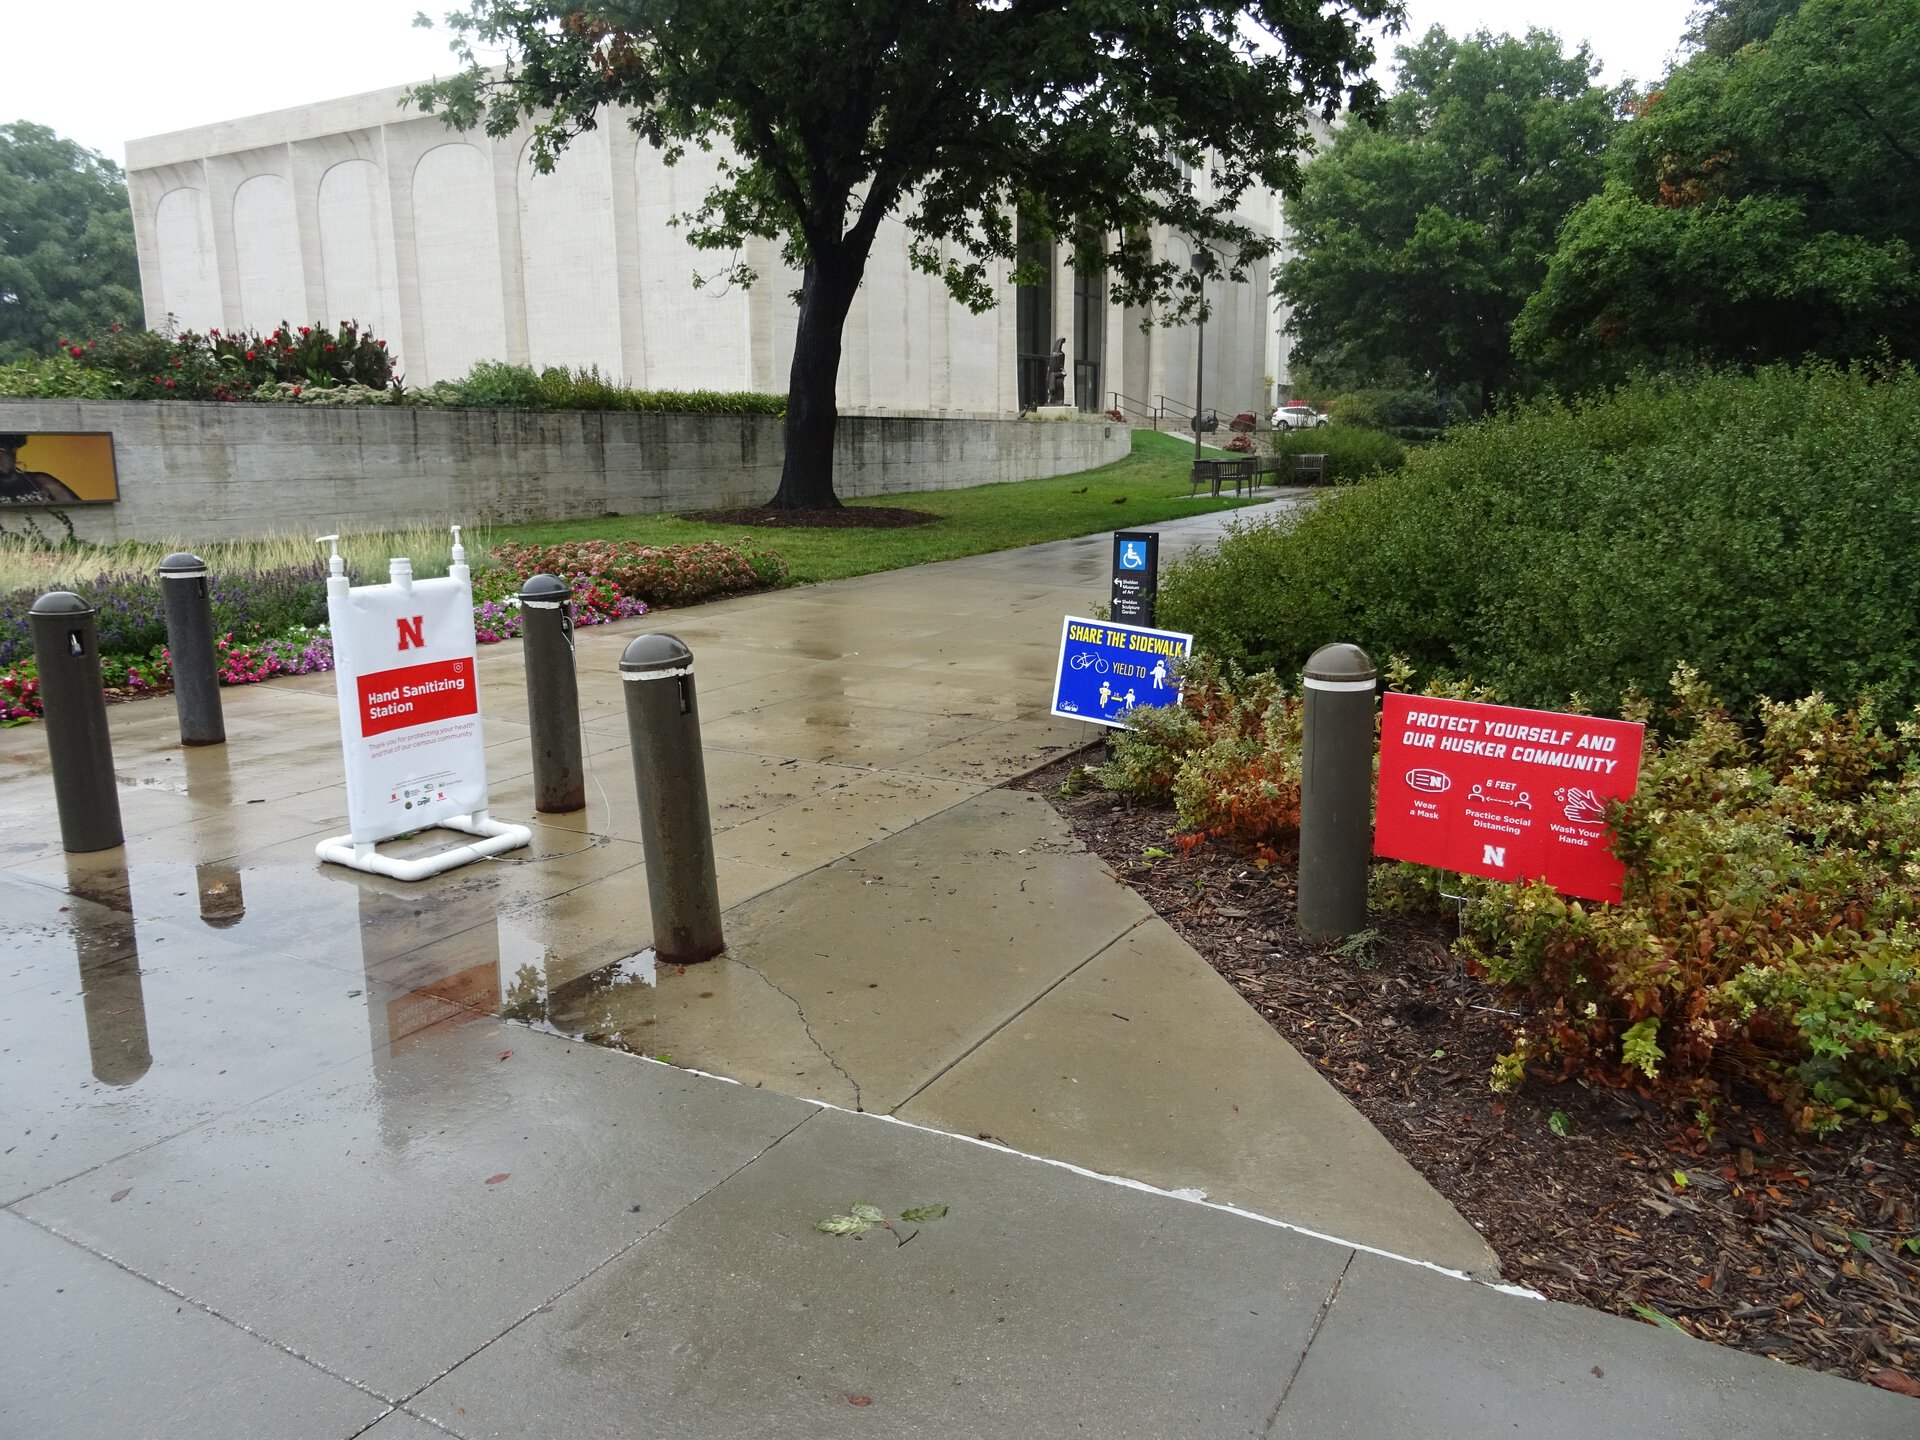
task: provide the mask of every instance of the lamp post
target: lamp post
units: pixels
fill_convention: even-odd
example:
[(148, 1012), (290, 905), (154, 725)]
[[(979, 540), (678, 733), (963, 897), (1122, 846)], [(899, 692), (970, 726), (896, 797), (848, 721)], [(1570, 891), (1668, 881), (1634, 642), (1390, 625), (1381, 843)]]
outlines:
[(1200, 291), (1196, 338), (1197, 361), (1196, 370), (1196, 401), (1193, 421), (1194, 435), (1194, 460), (1196, 465), (1200, 462), (1202, 447), (1202, 421), (1204, 413), (1204, 338), (1205, 304), (1204, 282), (1211, 269), (1212, 253), (1203, 246), (1191, 253), (1190, 263), (1198, 278)]

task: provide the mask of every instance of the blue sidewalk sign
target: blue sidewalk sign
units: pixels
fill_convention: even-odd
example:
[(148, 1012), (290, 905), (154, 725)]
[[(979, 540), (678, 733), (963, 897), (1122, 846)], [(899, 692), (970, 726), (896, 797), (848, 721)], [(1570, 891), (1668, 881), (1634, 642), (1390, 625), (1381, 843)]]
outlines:
[(1192, 635), (1072, 616), (1064, 619), (1051, 715), (1061, 718), (1077, 719), (1118, 728), (1124, 727), (1124, 712), (1136, 706), (1176, 704), (1181, 692), (1173, 671), (1192, 651)]

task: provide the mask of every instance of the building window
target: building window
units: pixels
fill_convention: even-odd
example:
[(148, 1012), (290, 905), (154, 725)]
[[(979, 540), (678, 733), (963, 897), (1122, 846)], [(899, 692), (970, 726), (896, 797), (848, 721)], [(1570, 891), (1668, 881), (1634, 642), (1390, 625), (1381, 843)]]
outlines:
[(1055, 346), (1052, 279), (1054, 264), (1054, 246), (1023, 218), (1017, 233), (1017, 263), (1022, 267), (1037, 265), (1042, 273), (1038, 284), (1017, 286), (1016, 308), (1017, 382), (1019, 408), (1024, 412), (1047, 402), (1049, 386), (1049, 360)]
[(1076, 265), (1074, 273), (1073, 332), (1074, 373), (1073, 378), (1074, 403), (1081, 412), (1101, 410), (1101, 360), (1103, 355), (1107, 297), (1105, 264), (1083, 263)]

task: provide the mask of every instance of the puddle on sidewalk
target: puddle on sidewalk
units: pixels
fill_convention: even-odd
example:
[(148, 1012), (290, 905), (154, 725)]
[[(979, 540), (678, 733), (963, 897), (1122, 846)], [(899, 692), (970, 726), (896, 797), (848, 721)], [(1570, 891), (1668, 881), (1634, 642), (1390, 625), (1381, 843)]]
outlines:
[(814, 1040), (797, 1003), (756, 970), (724, 954), (696, 965), (660, 964), (650, 947), (581, 973), (578, 961), (549, 950), (527, 923), (503, 919), (498, 924), (502, 984), (501, 1017), (546, 1032), (798, 1095), (854, 1106), (860, 1102), (856, 1087)]

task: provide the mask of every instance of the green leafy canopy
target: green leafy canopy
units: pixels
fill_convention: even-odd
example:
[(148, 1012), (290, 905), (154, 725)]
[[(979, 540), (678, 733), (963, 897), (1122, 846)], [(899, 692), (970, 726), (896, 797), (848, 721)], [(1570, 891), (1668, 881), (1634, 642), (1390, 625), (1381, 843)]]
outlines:
[(60, 339), (106, 330), (113, 322), (136, 326), (143, 315), (131, 214), (123, 176), (116, 164), (43, 126), (22, 121), (0, 125), (0, 364), (51, 351)]
[[(673, 159), (690, 146), (720, 150), (723, 179), (706, 197), (688, 232), (694, 245), (727, 252), (751, 237), (781, 240), (796, 267), (854, 246), (862, 258), (880, 219), (897, 212), (911, 233), (914, 261), (975, 309), (993, 303), (987, 258), (1015, 259), (1014, 216), (1093, 245), (1158, 221), (1217, 247), (1238, 277), (1274, 243), (1232, 215), (1251, 186), (1291, 187), (1311, 117), (1375, 103), (1371, 47), (1357, 23), (1399, 16), (1398, 0), (1263, 0), (1231, 4), (921, 0), (612, 0), (579, 8), (566, 0), (482, 0), (445, 18), (465, 70), (411, 92), (419, 106), (499, 136), (532, 121), (536, 163), (547, 168), (570, 138), (605, 121), (617, 105), (644, 139)], [(1190, 284), (1183, 257), (1158, 259), (1136, 240), (1112, 245), (1105, 256), (1120, 300), (1138, 304)], [(505, 66), (486, 69), (481, 54), (505, 47)], [(1190, 183), (1195, 170), (1209, 172), (1206, 188)]]
[(1808, 0), (1799, 6), (1727, 6), (1745, 39), (1737, 50), (1710, 43), (1647, 96), (1615, 145), (1608, 187), (1570, 216), (1542, 288), (1518, 319), (1515, 346), (1553, 379), (1570, 387), (1614, 381), (1634, 368), (1681, 368), (1694, 364), (1763, 364), (1815, 355), (1838, 360), (1920, 352), (1920, 0)]
[(1295, 359), (1315, 370), (1367, 384), (1405, 367), (1443, 385), (1469, 385), (1486, 400), (1513, 379), (1510, 325), (1545, 274), (1559, 226), (1569, 210), (1599, 189), (1623, 93), (1596, 85), (1597, 62), (1586, 48), (1564, 55), (1556, 36), (1537, 30), (1519, 38), (1482, 33), (1456, 40), (1436, 26), (1418, 44), (1399, 50), (1398, 86), (1377, 129), (1349, 123), (1306, 172), (1303, 192), (1288, 214), (1298, 240), (1279, 276), (1279, 290), (1294, 309), (1289, 325), (1300, 341)]

